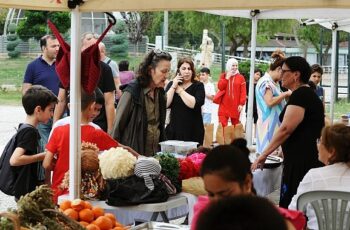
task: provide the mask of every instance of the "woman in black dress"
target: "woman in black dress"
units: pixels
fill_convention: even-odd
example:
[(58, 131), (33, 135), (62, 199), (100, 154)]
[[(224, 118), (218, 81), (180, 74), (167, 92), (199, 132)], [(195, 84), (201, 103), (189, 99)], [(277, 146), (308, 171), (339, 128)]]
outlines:
[(324, 109), (322, 103), (313, 90), (309, 87), (308, 83), (311, 72), (310, 66), (304, 58), (295, 56), (286, 59), (281, 69), (282, 79), (282, 86), (287, 88), (293, 91), (287, 104), (280, 115), (281, 126), (274, 136), (270, 143), (260, 156), (252, 165), (252, 170), (259, 168), (263, 168), (264, 163), (268, 155), (272, 153), (281, 144), (284, 156), (284, 165), (282, 177), (280, 204), (281, 207), (287, 208), (293, 196), (296, 192), (299, 184), (309, 169), (319, 167), (323, 165), (318, 159), (317, 140), (320, 136), (324, 123)]
[(205, 96), (204, 84), (195, 79), (195, 71), (193, 61), (188, 58), (183, 58), (178, 61), (177, 69), (177, 73), (173, 81), (170, 81), (166, 88), (167, 94), (167, 107), (171, 108), (170, 117), (170, 122), (166, 128), (166, 135), (167, 139), (172, 140), (193, 141), (197, 142), (201, 145), (203, 144), (204, 134), (204, 129), (201, 110), (201, 106), (204, 104)]

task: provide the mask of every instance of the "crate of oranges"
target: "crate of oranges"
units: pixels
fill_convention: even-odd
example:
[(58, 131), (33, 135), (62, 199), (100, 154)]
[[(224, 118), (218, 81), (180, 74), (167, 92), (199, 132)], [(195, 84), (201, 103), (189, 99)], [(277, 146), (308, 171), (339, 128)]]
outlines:
[(62, 201), (59, 208), (64, 214), (73, 219), (77, 221), (88, 230), (126, 230), (127, 228), (120, 223), (118, 221), (114, 215), (110, 213), (105, 213), (103, 208), (97, 206), (93, 206), (90, 202), (79, 199), (75, 199), (71, 201), (69, 200)]

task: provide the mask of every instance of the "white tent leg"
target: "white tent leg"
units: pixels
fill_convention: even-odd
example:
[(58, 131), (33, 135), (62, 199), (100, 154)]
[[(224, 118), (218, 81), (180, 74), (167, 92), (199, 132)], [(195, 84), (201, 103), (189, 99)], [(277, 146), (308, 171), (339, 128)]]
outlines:
[(250, 70), (249, 85), (248, 106), (247, 112), (246, 131), (246, 135), (247, 145), (250, 146), (252, 145), (252, 140), (253, 114), (253, 110), (254, 90), (254, 73), (255, 67), (256, 47), (257, 26), (257, 17), (255, 14), (252, 18), (251, 42), (251, 55)]
[(330, 107), (330, 118), (331, 124), (333, 124), (334, 118), (334, 102), (336, 97), (335, 92), (335, 74), (336, 58), (338, 58), (336, 55), (336, 49), (337, 33), (337, 29), (333, 29), (332, 32), (332, 45), (331, 64), (331, 88)]
[(81, 169), (80, 165), (81, 161), (81, 154), (80, 150), (81, 142), (81, 131), (80, 127), (81, 121), (81, 57), (80, 33), (81, 21), (81, 12), (79, 12), (79, 5), (76, 8), (72, 10), (71, 19), (71, 39), (70, 82), (70, 135), (69, 162), (69, 195), (70, 199), (74, 199), (79, 197), (80, 187)]

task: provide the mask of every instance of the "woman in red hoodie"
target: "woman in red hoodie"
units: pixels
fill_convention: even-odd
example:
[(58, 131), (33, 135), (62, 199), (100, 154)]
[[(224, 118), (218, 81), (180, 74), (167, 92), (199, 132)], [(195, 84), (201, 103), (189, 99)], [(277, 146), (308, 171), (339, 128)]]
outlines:
[(238, 68), (238, 60), (232, 58), (227, 61), (226, 66), (226, 72), (221, 74), (218, 83), (218, 89), (225, 92), (220, 104), (219, 103), (219, 108), (218, 113), (219, 121), (223, 127), (226, 127), (228, 123), (228, 119), (231, 119), (231, 124), (234, 125), (238, 124), (239, 122), (240, 113), (246, 101), (246, 85), (245, 78), (239, 73)]

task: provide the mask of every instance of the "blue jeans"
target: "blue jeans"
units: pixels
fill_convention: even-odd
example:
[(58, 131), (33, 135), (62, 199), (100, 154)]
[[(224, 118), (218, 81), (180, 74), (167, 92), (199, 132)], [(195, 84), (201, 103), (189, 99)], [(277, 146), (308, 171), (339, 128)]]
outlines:
[(211, 122), (211, 113), (202, 113), (203, 121), (204, 124), (210, 124)]
[[(40, 137), (39, 144), (39, 153), (45, 151), (46, 144), (48, 143), (49, 134), (50, 134), (52, 127), (53, 121), (54, 120), (50, 119), (47, 124), (41, 123), (38, 124), (38, 129), (41, 139)], [(38, 179), (39, 181), (43, 181), (45, 178), (45, 170), (42, 166), (42, 165), (41, 161), (38, 165)]]

